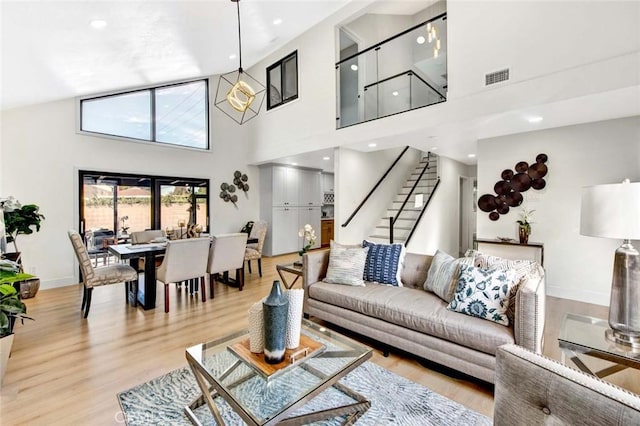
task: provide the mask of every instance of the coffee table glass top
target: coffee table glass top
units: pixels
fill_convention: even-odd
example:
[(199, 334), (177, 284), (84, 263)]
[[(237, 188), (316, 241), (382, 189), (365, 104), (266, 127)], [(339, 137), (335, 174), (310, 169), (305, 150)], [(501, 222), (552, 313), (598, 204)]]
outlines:
[(634, 350), (628, 346), (624, 346), (607, 339), (604, 334), (610, 328), (607, 320), (581, 315), (571, 313), (567, 313), (562, 322), (558, 339), (561, 348), (565, 348), (606, 359), (630, 366), (636, 368), (640, 368), (640, 351)]
[(316, 395), (319, 388), (336, 381), (371, 357), (371, 349), (348, 338), (307, 320), (303, 320), (302, 333), (314, 340), (321, 342), (325, 347), (268, 379), (259, 373), (240, 357), (227, 349), (229, 346), (248, 338), (248, 332), (244, 331), (210, 342), (193, 346), (187, 349), (187, 357), (196, 362), (206, 376), (220, 386), (222, 392), (218, 393), (247, 415), (257, 424), (271, 423), (274, 417), (282, 417), (294, 404), (310, 399)]

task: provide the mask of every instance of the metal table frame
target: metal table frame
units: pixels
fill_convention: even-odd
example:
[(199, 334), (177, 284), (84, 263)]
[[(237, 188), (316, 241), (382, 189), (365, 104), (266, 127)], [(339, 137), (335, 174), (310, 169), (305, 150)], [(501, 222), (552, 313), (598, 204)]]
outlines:
[[(301, 365), (302, 368), (323, 380), (318, 386), (310, 390), (301, 398), (282, 408), (278, 414), (264, 422), (256, 418), (234, 399), (228, 390), (241, 384), (255, 375), (253, 371), (225, 387), (220, 383), (245, 361), (239, 359), (226, 369), (217, 380), (186, 350), (187, 363), (193, 372), (202, 394), (194, 400), (190, 405), (184, 408), (186, 414), (194, 425), (202, 426), (193, 410), (206, 404), (217, 423), (221, 425), (226, 424), (214, 402), (214, 398), (218, 396), (223, 398), (248, 425), (263, 426), (278, 424), (287, 425), (301, 425), (340, 416), (347, 416), (342, 425), (351, 425), (370, 408), (371, 402), (363, 396), (342, 384), (337, 382), (372, 356), (370, 350), (362, 357), (330, 377), (320, 371), (308, 365)], [(330, 387), (333, 387), (353, 399), (354, 403), (291, 417), (287, 416)], [(350, 351), (323, 352), (316, 357), (341, 357), (348, 356), (355, 352)], [(220, 344), (248, 334), (245, 330), (216, 341), (211, 344)]]
[[(287, 289), (291, 289), (295, 284), (299, 278), (303, 276), (302, 266), (297, 266), (292, 263), (288, 264), (277, 264), (276, 269), (283, 283)], [(295, 279), (289, 284), (282, 272), (286, 272), (295, 275)]]

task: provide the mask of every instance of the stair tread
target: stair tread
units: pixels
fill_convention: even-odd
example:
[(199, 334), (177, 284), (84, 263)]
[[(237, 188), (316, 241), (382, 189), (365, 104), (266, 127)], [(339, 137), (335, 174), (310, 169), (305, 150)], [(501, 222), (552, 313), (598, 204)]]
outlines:
[[(409, 230), (409, 231), (413, 228), (409, 227), (406, 227), (394, 226), (394, 231), (397, 230)], [(387, 225), (380, 225), (375, 227), (377, 228), (384, 229), (389, 229), (391, 228)]]

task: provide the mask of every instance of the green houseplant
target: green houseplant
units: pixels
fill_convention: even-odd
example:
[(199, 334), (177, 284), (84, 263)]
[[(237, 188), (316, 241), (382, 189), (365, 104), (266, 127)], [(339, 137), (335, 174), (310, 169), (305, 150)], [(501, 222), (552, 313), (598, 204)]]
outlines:
[(3, 379), (12, 345), (14, 335), (13, 334), (14, 326), (16, 320), (33, 319), (26, 316), (26, 305), (19, 299), (17, 290), (12, 285), (6, 284), (0, 284), (0, 388)]
[(32, 234), (34, 231), (39, 232), (41, 225), (41, 221), (46, 218), (39, 211), (39, 205), (31, 204), (20, 206), (18, 202), (18, 207), (4, 212), (4, 216), (7, 238), (7, 242), (13, 242), (14, 248), (17, 254), (19, 251), (16, 242), (18, 235), (27, 235)]

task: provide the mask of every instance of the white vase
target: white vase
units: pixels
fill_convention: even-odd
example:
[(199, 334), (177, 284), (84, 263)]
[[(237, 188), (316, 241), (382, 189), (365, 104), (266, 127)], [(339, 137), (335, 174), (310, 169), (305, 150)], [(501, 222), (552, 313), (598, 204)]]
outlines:
[(14, 336), (14, 334), (10, 334), (10, 335), (0, 338), (0, 390), (2, 387), (2, 382), (4, 378), (4, 374), (5, 374), (9, 356), (10, 354)]
[(304, 293), (304, 289), (294, 289), (286, 291), (289, 300), (287, 325), (286, 342), (286, 349), (295, 349), (299, 346), (300, 338), (301, 326), (303, 311)]

